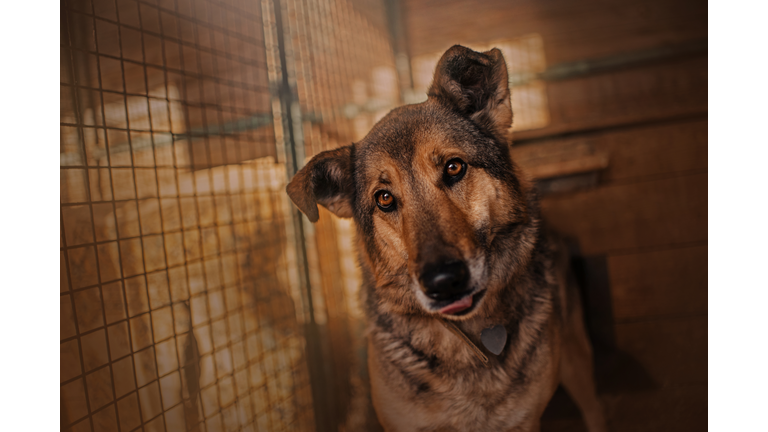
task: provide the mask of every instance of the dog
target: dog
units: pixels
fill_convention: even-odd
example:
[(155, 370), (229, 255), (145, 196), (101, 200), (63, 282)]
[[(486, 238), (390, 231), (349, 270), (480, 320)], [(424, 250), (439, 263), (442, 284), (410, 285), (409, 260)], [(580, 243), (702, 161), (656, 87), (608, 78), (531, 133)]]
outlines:
[(507, 67), (500, 49), (480, 53), (457, 44), (445, 52), (439, 61), (425, 102), (396, 108), (380, 120), (361, 142), (317, 154), (294, 177), (285, 189), (293, 202), (313, 223), (319, 219), (317, 203), (341, 218), (355, 218), (359, 259), (363, 278), (362, 295), (368, 326), (368, 364), (372, 399), (378, 419), (386, 431), (539, 431), (541, 415), (560, 382), (580, 408), (589, 432), (605, 432), (606, 425), (595, 389), (592, 370), (592, 353), (574, 280), (568, 269), (569, 258), (561, 240), (543, 228), (536, 189), (510, 158), (512, 115)]

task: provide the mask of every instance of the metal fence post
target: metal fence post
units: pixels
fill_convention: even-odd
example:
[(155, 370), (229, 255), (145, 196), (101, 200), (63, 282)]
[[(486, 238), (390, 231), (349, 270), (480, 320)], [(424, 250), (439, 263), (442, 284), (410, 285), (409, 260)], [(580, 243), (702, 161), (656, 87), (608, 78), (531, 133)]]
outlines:
[[(309, 264), (303, 217), (298, 208), (292, 207), (291, 213), (297, 257), (300, 287), (305, 296), (304, 300), (304, 315), (307, 319), (305, 323), (306, 353), (312, 391), (315, 425), (318, 432), (334, 431), (338, 422), (332, 409), (334, 396), (330, 390), (327, 373), (328, 360), (323, 354), (323, 335), (315, 318), (311, 283), (309, 273)], [(273, 0), (273, 6), (280, 73), (277, 82), (273, 83), (272, 89), (279, 100), (279, 104), (287, 178), (291, 179), (301, 167), (305, 154), (302, 132), (301, 110), (298, 98), (290, 79), (290, 67), (288, 59), (281, 0)]]

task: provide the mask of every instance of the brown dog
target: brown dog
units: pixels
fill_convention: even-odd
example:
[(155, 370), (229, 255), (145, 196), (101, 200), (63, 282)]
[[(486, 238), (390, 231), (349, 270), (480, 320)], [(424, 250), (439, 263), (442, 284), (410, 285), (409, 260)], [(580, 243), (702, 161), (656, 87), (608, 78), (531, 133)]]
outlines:
[(364, 281), (362, 288), (369, 328), (369, 368), (372, 396), (378, 418), (387, 431), (538, 431), (540, 417), (560, 381), (580, 406), (590, 432), (606, 430), (592, 377), (592, 357), (577, 293), (567, 270), (567, 257), (559, 243), (541, 229), (536, 190), (524, 179), (510, 158), (508, 133), (512, 118), (506, 63), (498, 48), (482, 53), (455, 45), (441, 57), (426, 102), (397, 108), (377, 123), (361, 142), (317, 155), (295, 176), (286, 189), (292, 200), (314, 223), (318, 218), (318, 202), (340, 217), (353, 217), (357, 225), (359, 253)]

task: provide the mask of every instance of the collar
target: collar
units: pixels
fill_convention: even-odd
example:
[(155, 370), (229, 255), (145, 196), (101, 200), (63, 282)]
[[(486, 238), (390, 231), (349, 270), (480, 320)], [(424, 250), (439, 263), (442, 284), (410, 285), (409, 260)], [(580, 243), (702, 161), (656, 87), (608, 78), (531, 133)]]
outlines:
[[(481, 332), (480, 337), (482, 344), (487, 350), (495, 355), (499, 355), (503, 350), (507, 341), (507, 333), (506, 328), (501, 324), (486, 328)], [(486, 366), (490, 363), (489, 359), (483, 352), (454, 322), (442, 319), (439, 321), (450, 331), (465, 343), (479, 360)]]

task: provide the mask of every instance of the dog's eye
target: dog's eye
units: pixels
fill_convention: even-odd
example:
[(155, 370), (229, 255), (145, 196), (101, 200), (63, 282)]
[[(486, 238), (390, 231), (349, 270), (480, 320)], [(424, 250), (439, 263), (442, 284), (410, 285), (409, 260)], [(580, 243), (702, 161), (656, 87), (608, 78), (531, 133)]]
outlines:
[(379, 190), (374, 196), (377, 206), (383, 211), (388, 212), (394, 210), (395, 206), (395, 199), (393, 195), (389, 191), (385, 190)]
[(444, 171), (443, 179), (446, 184), (450, 186), (454, 184), (460, 180), (465, 175), (467, 168), (467, 164), (462, 160), (458, 158), (454, 158), (447, 162)]

